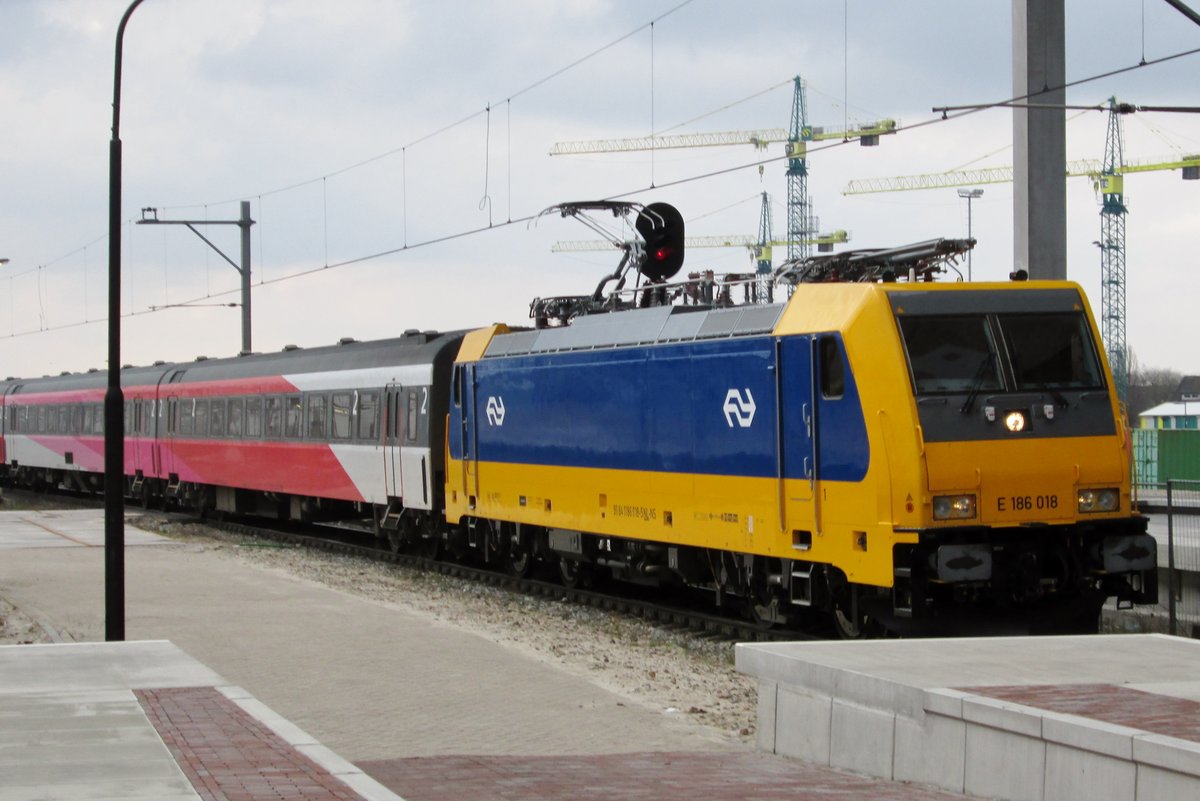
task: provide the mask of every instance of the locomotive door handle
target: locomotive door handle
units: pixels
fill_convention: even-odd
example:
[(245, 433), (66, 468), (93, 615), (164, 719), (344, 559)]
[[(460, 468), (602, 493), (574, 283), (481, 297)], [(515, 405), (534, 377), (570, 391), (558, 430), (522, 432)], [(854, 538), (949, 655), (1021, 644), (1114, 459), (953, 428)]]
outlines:
[(809, 410), (809, 404), (806, 402), (802, 404), (802, 418), (806, 427), (807, 437), (812, 438), (812, 417)]
[(803, 460), (803, 469), (805, 477), (811, 479), (812, 473), (810, 461), (810, 457), (806, 456)]

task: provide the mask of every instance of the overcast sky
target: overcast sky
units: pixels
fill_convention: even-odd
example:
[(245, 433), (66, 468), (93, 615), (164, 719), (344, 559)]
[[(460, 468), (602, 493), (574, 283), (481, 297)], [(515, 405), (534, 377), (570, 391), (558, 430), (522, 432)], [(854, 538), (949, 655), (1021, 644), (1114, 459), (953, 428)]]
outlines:
[[(237, 301), (238, 274), (191, 232), (180, 226), (134, 226), (143, 206), (158, 207), (160, 219), (235, 220), (240, 199), (252, 203), (255, 350), (393, 336), (408, 328), (451, 329), (500, 321), (527, 325), (530, 298), (590, 291), (615, 264), (615, 253), (552, 254), (554, 241), (595, 237), (571, 219), (523, 220), (555, 202), (613, 196), (677, 204), (692, 235), (756, 234), (761, 191), (772, 194), (776, 237), (786, 232), (783, 146), (549, 157), (557, 141), (789, 126), (793, 75), (805, 77), (810, 122), (831, 127), (890, 117), (909, 127), (938, 117), (931, 107), (993, 102), (1012, 96), (1010, 0), (691, 0), (509, 0), (505, 3), (413, 0), (144, 0), (126, 30), (122, 97), (124, 298), (124, 363), (231, 355), (240, 348), (240, 310), (212, 305), (148, 310), (197, 300), (213, 304)], [(127, 0), (0, 0), (0, 256), (11, 260), (0, 271), (0, 375), (40, 375), (105, 366), (108, 168), (115, 30)], [(909, 130), (869, 147), (811, 148), (809, 193), (822, 230), (847, 229), (856, 248), (967, 234), (967, 208), (954, 189), (843, 197), (848, 180), (1011, 164), (1012, 112), (996, 109)], [(1128, 341), (1141, 363), (1200, 375), (1194, 320), (1198, 292), (1200, 182), (1183, 182), (1176, 171), (1128, 177)], [(1067, 0), (1067, 79), (1073, 81), (1200, 47), (1200, 29), (1162, 0)], [(1141, 105), (1199, 105), (1200, 54), (1072, 87), (1068, 103), (1101, 104), (1110, 96)], [(997, 183), (973, 204), (974, 278), (1004, 280), (1012, 267), (1012, 187)], [(1068, 277), (1081, 283), (1099, 310), (1099, 204), (1089, 180), (1068, 180)], [(1200, 152), (1200, 117), (1141, 112), (1124, 119), (1126, 159), (1148, 159)], [(1068, 159), (1103, 156), (1106, 114), (1068, 111)], [(685, 269), (745, 270), (751, 264), (744, 249), (690, 250)], [(236, 261), (237, 228), (209, 225), (204, 233)]]

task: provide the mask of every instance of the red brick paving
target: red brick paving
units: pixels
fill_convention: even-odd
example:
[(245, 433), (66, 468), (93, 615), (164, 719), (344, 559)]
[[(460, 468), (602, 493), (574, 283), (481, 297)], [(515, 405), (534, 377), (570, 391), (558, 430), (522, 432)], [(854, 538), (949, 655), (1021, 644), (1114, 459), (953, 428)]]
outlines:
[(301, 801), (362, 801), (361, 797), (252, 717), (214, 688), (202, 687), (134, 691), (145, 712), (196, 791), (204, 801), (258, 801), (282, 799)]
[(358, 767), (407, 801), (543, 801), (548, 798), (575, 801), (721, 801), (725, 799), (744, 801), (962, 801), (967, 796), (906, 784), (872, 779), (763, 753), (672, 753), (645, 753), (566, 757), (447, 756), (361, 762)]
[(1200, 743), (1200, 703), (1110, 684), (1075, 684), (1070, 685), (995, 686), (960, 688), (964, 691), (1061, 713), (1074, 715)]

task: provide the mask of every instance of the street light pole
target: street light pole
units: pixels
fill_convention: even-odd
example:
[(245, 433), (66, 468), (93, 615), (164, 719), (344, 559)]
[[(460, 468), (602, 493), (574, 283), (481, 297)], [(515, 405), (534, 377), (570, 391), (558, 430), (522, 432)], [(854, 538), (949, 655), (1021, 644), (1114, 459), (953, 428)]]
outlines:
[(104, 403), (105, 434), (104, 445), (105, 483), (105, 641), (121, 641), (125, 639), (124, 603), (125, 599), (124, 547), (124, 401), (120, 381), (120, 346), (121, 234), (120, 230), (122, 153), (119, 132), (121, 75), (124, 31), (131, 15), (144, 0), (133, 0), (121, 18), (116, 35), (112, 127), (110, 146), (108, 354), (107, 387)]
[[(968, 238), (973, 239), (972, 226), (972, 201), (982, 196), (984, 190), (980, 188), (974, 188), (972, 189), (958, 189), (957, 192), (959, 197), (967, 200), (968, 208)], [(973, 247), (968, 253), (968, 282), (972, 281), (972, 265)]]

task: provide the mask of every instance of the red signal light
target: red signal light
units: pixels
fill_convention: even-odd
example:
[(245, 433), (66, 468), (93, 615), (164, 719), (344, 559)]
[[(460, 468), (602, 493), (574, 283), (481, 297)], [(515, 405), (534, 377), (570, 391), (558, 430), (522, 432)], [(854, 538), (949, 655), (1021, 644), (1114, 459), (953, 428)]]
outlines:
[(663, 262), (670, 258), (673, 252), (673, 248), (664, 247), (655, 250), (653, 255), (656, 262)]

